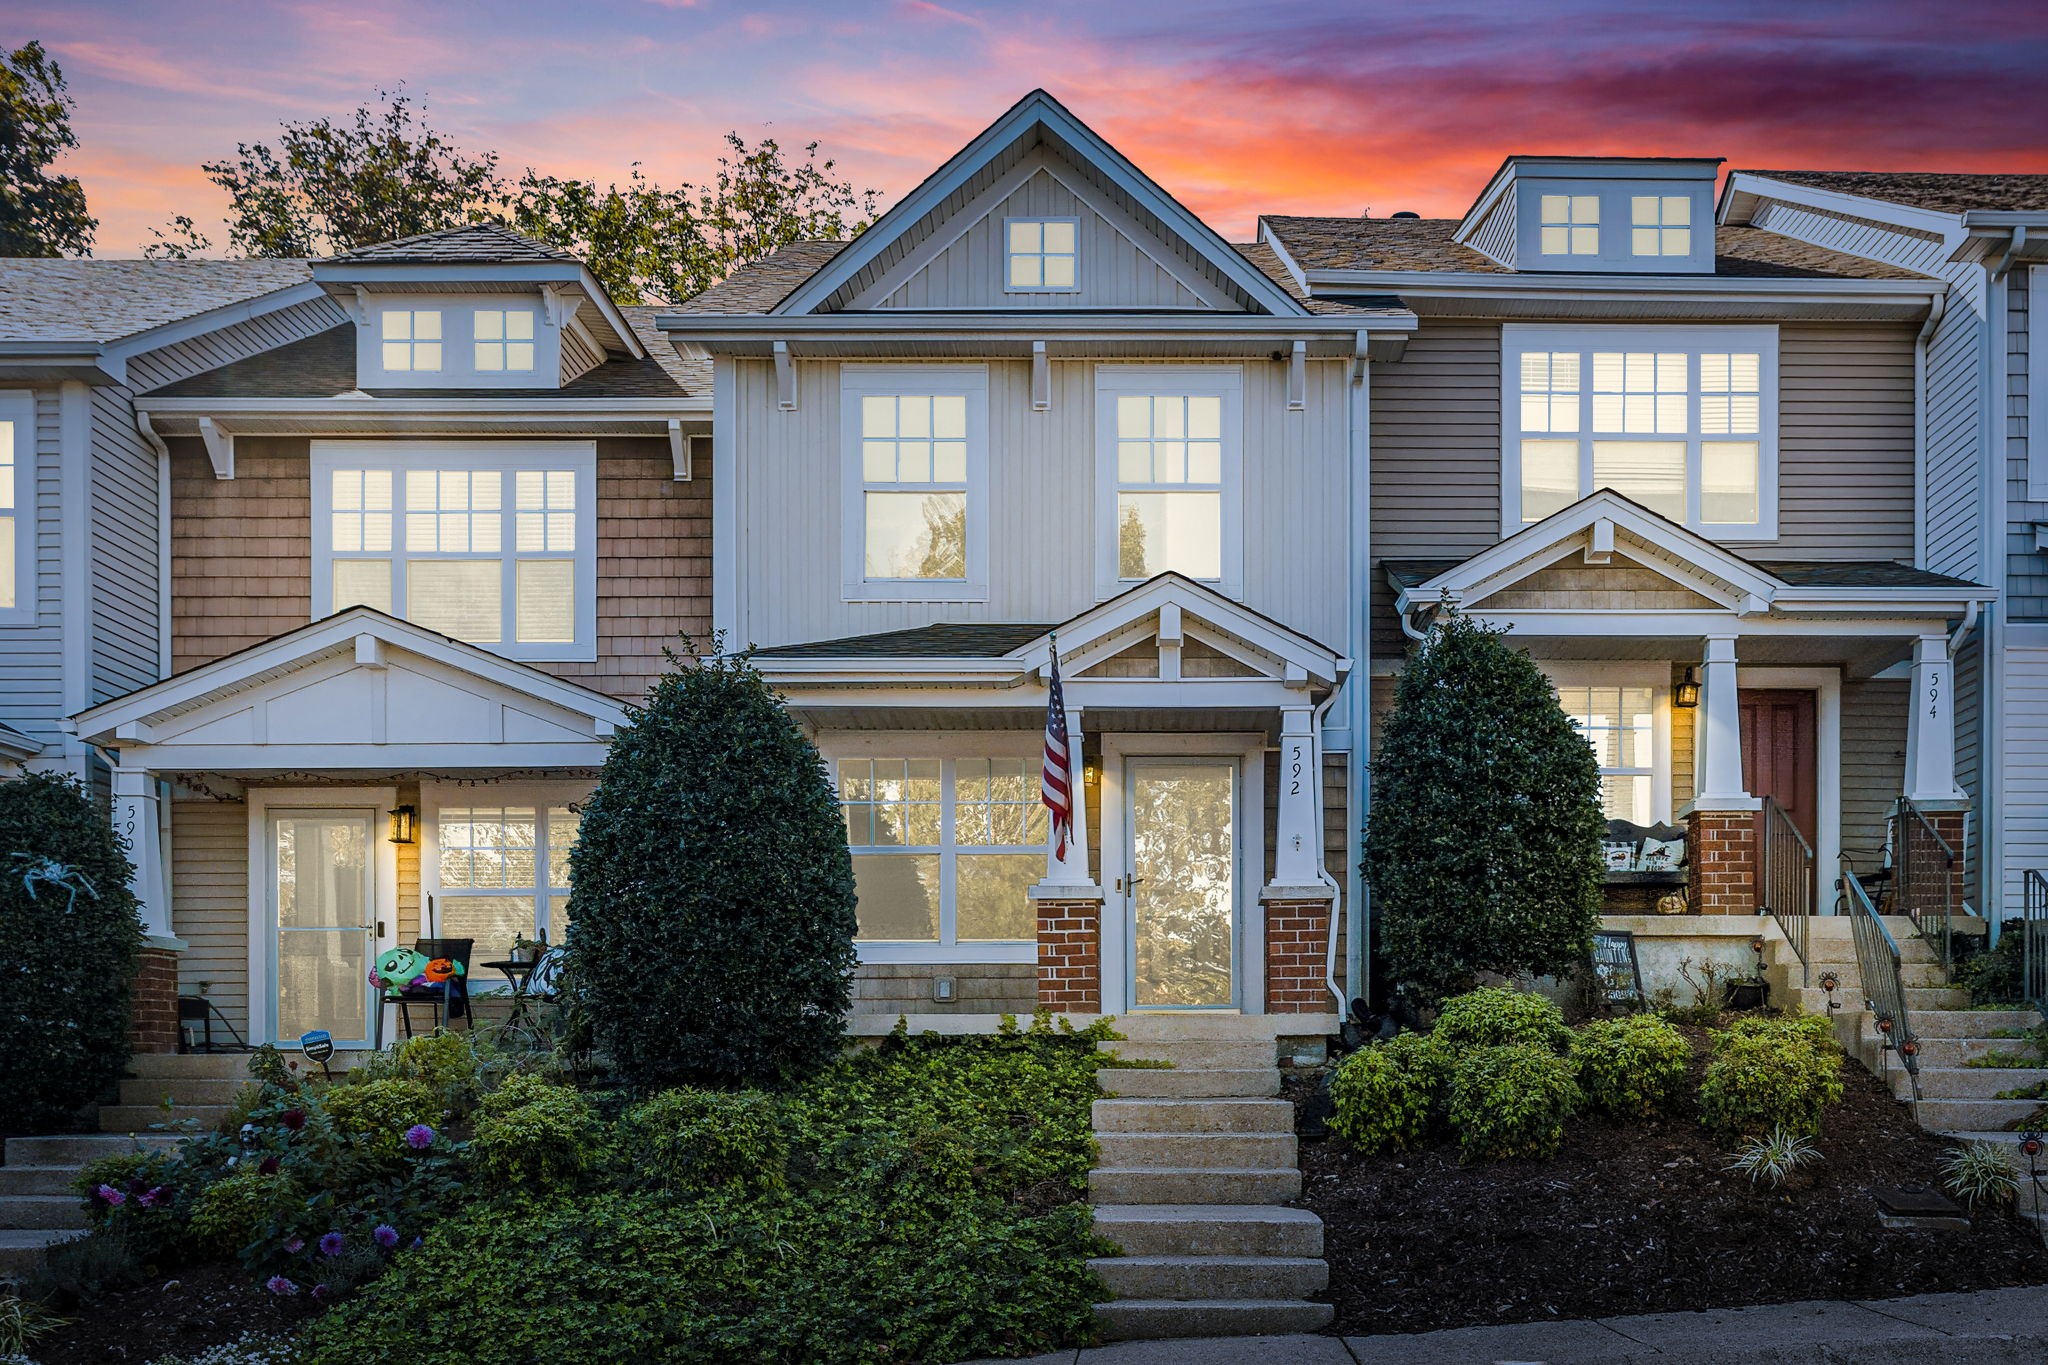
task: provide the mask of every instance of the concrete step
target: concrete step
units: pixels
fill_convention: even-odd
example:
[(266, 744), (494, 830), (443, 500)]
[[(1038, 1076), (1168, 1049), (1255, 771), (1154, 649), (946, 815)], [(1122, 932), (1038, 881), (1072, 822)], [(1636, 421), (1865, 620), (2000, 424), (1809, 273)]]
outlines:
[(1298, 1159), (1297, 1139), (1292, 1132), (1218, 1133), (1174, 1132), (1162, 1133), (1098, 1132), (1099, 1162), (1109, 1167), (1293, 1169)]
[(178, 1105), (168, 1108), (157, 1105), (121, 1105), (101, 1106), (99, 1119), (101, 1130), (108, 1133), (166, 1132), (177, 1136), (188, 1137), (212, 1130), (231, 1113), (228, 1105)]
[(1088, 1263), (1112, 1294), (1121, 1300), (1280, 1300), (1304, 1298), (1328, 1288), (1329, 1269), (1323, 1259), (1300, 1257), (1143, 1255), (1093, 1259)]
[(0, 1229), (17, 1229), (65, 1230), (82, 1229), (87, 1225), (82, 1201), (75, 1195), (37, 1194), (0, 1196)]
[(104, 1133), (12, 1138), (5, 1142), (6, 1165), (65, 1166), (74, 1169), (102, 1157), (130, 1152), (138, 1149), (169, 1150), (185, 1139), (175, 1134), (139, 1132), (132, 1135)]
[(1319, 1331), (1334, 1318), (1332, 1305), (1294, 1300), (1130, 1300), (1098, 1304), (1095, 1308), (1096, 1323), (1105, 1341), (1236, 1336), (1280, 1336)]
[(45, 1251), (48, 1246), (75, 1238), (79, 1233), (69, 1229), (0, 1229), (0, 1281), (22, 1279), (34, 1273), (42, 1264)]
[(1278, 1205), (1151, 1205), (1102, 1205), (1094, 1208), (1094, 1230), (1132, 1256), (1248, 1256), (1321, 1257), (1325, 1233), (1320, 1218), (1308, 1210)]
[(1911, 1013), (1942, 1011), (1969, 1011), (1971, 1000), (1968, 992), (1960, 988), (1944, 988), (1907, 986), (1904, 990), (1906, 1008)]
[[(1923, 1099), (1992, 1099), (2002, 1091), (2015, 1089), (2048, 1079), (2048, 1069), (1930, 1067), (1923, 1063), (1919, 1071), (1920, 1091)], [(1903, 1098), (1909, 1091), (1907, 1079), (1901, 1070), (1895, 1070), (1892, 1077), (1894, 1094)]]
[(1163, 1061), (1186, 1070), (1220, 1070), (1264, 1068), (1278, 1065), (1276, 1045), (1272, 1039), (1199, 1039), (1151, 1040), (1132, 1039), (1125, 1041), (1100, 1043), (1100, 1050), (1112, 1053), (1126, 1060)]
[(1279, 1094), (1280, 1080), (1277, 1066), (1216, 1070), (1189, 1070), (1146, 1068), (1102, 1068), (1097, 1071), (1098, 1086), (1107, 1094), (1115, 1097), (1152, 1098), (1270, 1097)]
[(1291, 1167), (1220, 1168), (1130, 1167), (1098, 1166), (1090, 1172), (1090, 1197), (1092, 1203), (1121, 1205), (1142, 1204), (1162, 1205), (1213, 1204), (1262, 1205), (1284, 1203), (1299, 1196), (1303, 1182), (1300, 1171)]
[(16, 1195), (56, 1195), (73, 1196), (71, 1183), (78, 1173), (78, 1166), (55, 1164), (51, 1165), (0, 1165), (0, 1197)]
[(1938, 1131), (1994, 1131), (2008, 1129), (2010, 1125), (2025, 1121), (2039, 1105), (2039, 1101), (2007, 1101), (1983, 1099), (1923, 1099), (1917, 1106), (1918, 1120), (1923, 1128)]
[(249, 1054), (231, 1053), (204, 1054), (200, 1053), (180, 1054), (148, 1053), (133, 1055), (127, 1070), (130, 1076), (141, 1078), (208, 1079), (249, 1081)]
[[(1989, 1038), (1994, 1032), (2004, 1029), (2029, 1029), (2041, 1023), (2041, 1016), (2034, 1010), (1915, 1009), (1909, 999), (1910, 1023), (1919, 1038)], [(2015, 1047), (2020, 1040), (2010, 1039), (2004, 1041), (2007, 1047)]]
[(1106, 1099), (1093, 1102), (1092, 1125), (1097, 1134), (1120, 1132), (1192, 1132), (1209, 1133), (1292, 1132), (1294, 1127), (1294, 1105), (1280, 1099), (1219, 1098), (1213, 1099)]
[(1336, 1032), (1340, 1022), (1334, 1014), (1269, 1015), (1220, 1012), (1163, 1011), (1130, 1013), (1116, 1017), (1114, 1031), (1134, 1041), (1191, 1040), (1268, 1040), (1281, 1037), (1323, 1037)]
[(2036, 1050), (2023, 1040), (1976, 1038), (1945, 1038), (1922, 1035), (1919, 1040), (1921, 1048), (1920, 1059), (1923, 1067), (1959, 1067), (1995, 1051), (2011, 1054), (2030, 1055)]
[(168, 1098), (172, 1103), (182, 1105), (230, 1105), (253, 1083), (245, 1079), (147, 1077), (123, 1079), (119, 1084), (121, 1106), (159, 1106)]

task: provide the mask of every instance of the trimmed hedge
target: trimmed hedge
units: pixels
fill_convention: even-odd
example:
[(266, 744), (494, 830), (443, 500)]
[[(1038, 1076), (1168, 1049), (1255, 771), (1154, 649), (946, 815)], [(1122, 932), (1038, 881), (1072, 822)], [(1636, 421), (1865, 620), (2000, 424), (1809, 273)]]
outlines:
[(1619, 1118), (1648, 1119), (1676, 1108), (1682, 1098), (1693, 1053), (1691, 1046), (1673, 1025), (1654, 1015), (1640, 1014), (1621, 1018), (1590, 1021), (1579, 1030), (1572, 1053), (1589, 1107)]
[(1796, 1016), (1781, 1019), (1753, 1018), (1711, 1035), (1712, 1052), (1699, 1093), (1702, 1124), (1723, 1137), (1757, 1137), (1781, 1129), (1810, 1137), (1818, 1134), (1824, 1109), (1840, 1100), (1845, 1089), (1840, 1076), (1841, 1054), (1825, 1016)]
[(1450, 1057), (1430, 1035), (1404, 1034), (1359, 1050), (1343, 1062), (1330, 1085), (1334, 1112), (1328, 1126), (1362, 1152), (1381, 1153), (1414, 1149), (1427, 1139), (1440, 1105), (1440, 1097), (1450, 1074)]
[(1555, 1155), (1562, 1143), (1564, 1122), (1579, 1108), (1583, 1099), (1570, 1062), (1544, 1046), (1523, 1044), (1482, 1048), (1459, 1059), (1452, 1076), (1448, 1114), (1452, 1126), (1458, 1131), (1463, 1159), (1540, 1158)]
[(1558, 1006), (1544, 995), (1502, 987), (1482, 987), (1445, 1001), (1430, 1036), (1452, 1056), (1480, 1048), (1514, 1045), (1538, 1046), (1562, 1053), (1570, 1047), (1574, 1037)]

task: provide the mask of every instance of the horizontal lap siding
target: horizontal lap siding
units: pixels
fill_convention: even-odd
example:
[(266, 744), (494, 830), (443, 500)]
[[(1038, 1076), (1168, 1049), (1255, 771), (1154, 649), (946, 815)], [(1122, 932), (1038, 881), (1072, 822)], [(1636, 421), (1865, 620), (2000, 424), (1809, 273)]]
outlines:
[[(861, 1015), (940, 1014), (1031, 1014), (1037, 1004), (1037, 967), (1030, 964), (970, 964), (948, 965), (904, 964), (868, 964), (857, 968), (853, 983), (852, 1013)], [(943, 1002), (935, 1000), (935, 978), (950, 978), (954, 986), (954, 999)]]
[(90, 419), (93, 454), (91, 481), (92, 557), (91, 700), (103, 701), (156, 681), (160, 675), (159, 634), (159, 460), (137, 429), (129, 390), (115, 385), (92, 390)]
[(1767, 553), (1789, 558), (1912, 559), (1914, 547), (1914, 327), (1888, 324), (1785, 324), (1780, 327), (1779, 463), (1780, 537)]
[(0, 631), (0, 720), (42, 741), (47, 746), (40, 766), (55, 767), (61, 758), (56, 719), (65, 713), (61, 630), (63, 617), (60, 426), (60, 395), (54, 388), (36, 392), (34, 427), (17, 456), (24, 519), (16, 533), (34, 537), (31, 577), (17, 588), (35, 604), (34, 625)]
[(174, 933), (189, 945), (179, 960), (180, 992), (197, 995), (204, 983), (209, 997), (238, 1031), (247, 1037), (250, 978), (248, 843), (248, 806), (201, 797), (172, 802), (172, 921)]
[(1903, 792), (1908, 685), (1905, 681), (1845, 681), (1841, 696), (1841, 847), (1844, 857), (1859, 874), (1874, 871), (1881, 861), (1890, 807)]
[(2006, 667), (2005, 794), (2002, 831), (2005, 872), (2004, 903), (2007, 914), (2017, 913), (2022, 903), (2024, 873), (2030, 869), (2048, 875), (2048, 649), (2009, 649)]
[[(2029, 458), (2032, 414), (2029, 410), (2028, 379), (2032, 285), (2043, 278), (2040, 268), (2018, 267), (2006, 275), (2007, 325), (2003, 423), (2006, 442), (2008, 505), (2004, 604), (2007, 620), (2048, 620), (2048, 556), (2036, 548), (2035, 523), (2048, 522), (2048, 502), (2029, 501)], [(2048, 356), (2039, 362), (2048, 366)]]

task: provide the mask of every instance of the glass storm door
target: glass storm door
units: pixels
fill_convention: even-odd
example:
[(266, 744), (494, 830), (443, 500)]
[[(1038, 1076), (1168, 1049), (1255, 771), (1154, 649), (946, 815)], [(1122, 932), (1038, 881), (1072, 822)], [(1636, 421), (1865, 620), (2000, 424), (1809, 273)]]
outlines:
[(1139, 1008), (1230, 1008), (1236, 1005), (1236, 762), (1224, 759), (1132, 759), (1127, 768), (1131, 852), (1126, 887), (1131, 918), (1132, 1004)]
[(329, 1031), (338, 1045), (371, 1042), (372, 1001), (367, 977), (375, 952), (375, 810), (297, 810), (270, 817), (276, 974), (275, 1035), (279, 1040), (294, 1039), (315, 1028)]

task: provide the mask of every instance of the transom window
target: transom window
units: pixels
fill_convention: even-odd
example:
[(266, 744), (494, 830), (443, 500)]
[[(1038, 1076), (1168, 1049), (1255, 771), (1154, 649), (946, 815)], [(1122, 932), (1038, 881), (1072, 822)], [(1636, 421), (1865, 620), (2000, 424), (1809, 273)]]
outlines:
[(442, 315), (439, 309), (384, 309), (379, 316), (382, 362), (384, 370), (398, 372), (433, 372), (442, 370)]
[(1127, 585), (1169, 571), (1234, 590), (1242, 571), (1238, 540), (1242, 420), (1240, 372), (1233, 368), (1103, 367), (1096, 378), (1101, 410), (1097, 465), (1102, 494), (1100, 593), (1107, 596)]
[(1038, 790), (1038, 757), (876, 757), (841, 758), (835, 769), (857, 884), (859, 939), (865, 944), (946, 946), (965, 943), (1028, 945), (1036, 939), (1036, 916), (1027, 892), (1046, 872), (1047, 814)]
[(1007, 253), (1006, 287), (1013, 291), (1071, 291), (1078, 287), (1077, 264), (1077, 220), (1069, 218), (1041, 219), (1013, 219), (1006, 221)]
[(473, 343), (475, 369), (480, 372), (531, 371), (535, 369), (535, 318), (532, 310), (478, 309), (474, 315)]
[(1725, 537), (1757, 539), (1775, 535), (1775, 330), (1767, 328), (1527, 328), (1510, 325), (1503, 329), (1505, 370), (1516, 387), (1503, 398), (1517, 425), (1507, 438), (1504, 530), (1539, 521), (1600, 488), (1611, 488), (1673, 521)]
[(1576, 255), (1593, 256), (1599, 254), (1599, 196), (1591, 194), (1545, 194), (1540, 196), (1540, 246), (1543, 255)]
[(475, 939), (471, 960), (473, 976), (482, 962), (504, 959), (517, 937), (540, 938), (559, 945), (569, 929), (569, 856), (577, 836), (581, 816), (574, 805), (536, 802), (525, 804), (440, 805), (436, 817), (438, 888), (435, 898), (438, 936)]
[(33, 570), (30, 561), (34, 538), (31, 530), (23, 524), (23, 513), (33, 509), (34, 394), (17, 391), (0, 393), (0, 619), (33, 620)]
[(1692, 249), (1691, 196), (1632, 195), (1631, 216), (1631, 251), (1636, 257), (1689, 257)]
[(314, 457), (316, 602), (329, 611), (365, 604), (467, 642), (492, 646), (515, 658), (588, 658), (594, 646), (594, 448), (588, 443), (486, 448), (454, 444), (395, 449), (375, 443), (318, 443)]
[(957, 600), (977, 598), (986, 592), (986, 368), (979, 366), (849, 366), (842, 371), (847, 446), (846, 593), (849, 600)]
[(1594, 752), (1601, 776), (1602, 806), (1606, 817), (1642, 824), (1653, 823), (1655, 763), (1654, 689), (1647, 687), (1613, 686), (1562, 686), (1557, 688), (1560, 704)]

